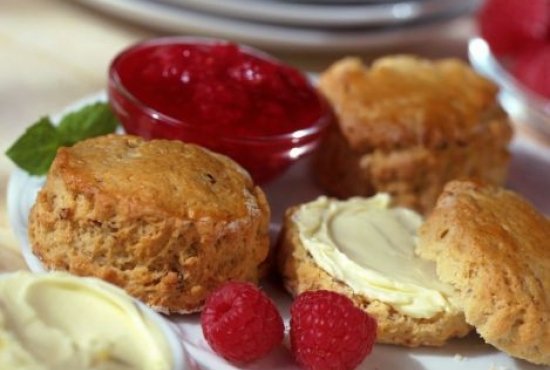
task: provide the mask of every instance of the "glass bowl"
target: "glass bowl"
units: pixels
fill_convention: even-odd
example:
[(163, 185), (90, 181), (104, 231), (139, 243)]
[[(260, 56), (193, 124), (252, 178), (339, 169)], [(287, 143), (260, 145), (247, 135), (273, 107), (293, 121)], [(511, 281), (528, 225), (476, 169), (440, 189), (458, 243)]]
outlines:
[[(159, 138), (168, 139), (176, 139), (197, 144), (226, 155), (233, 159), (247, 169), (256, 182), (263, 183), (275, 178), (299, 158), (314, 150), (318, 144), (324, 130), (334, 118), (330, 107), (304, 74), (284, 64), (265, 53), (246, 46), (232, 44), (222, 40), (190, 37), (164, 37), (143, 42), (122, 51), (113, 61), (109, 70), (109, 101), (127, 133), (141, 136), (147, 139)], [(284, 131), (278, 132), (271, 125), (268, 133), (254, 131), (253, 135), (243, 131), (245, 127), (252, 127), (251, 122), (232, 120), (230, 126), (216, 126), (212, 124), (215, 120), (203, 120), (198, 123), (192, 113), (186, 116), (187, 112), (194, 109), (193, 104), (200, 104), (211, 97), (193, 103), (196, 96), (194, 90), (177, 91), (174, 95), (172, 87), (160, 87), (161, 94), (151, 94), (153, 102), (146, 103), (143, 98), (138, 98), (139, 91), (146, 83), (139, 85), (129, 77), (142, 75), (141, 69), (132, 67), (133, 60), (144, 59), (147, 53), (159, 53), (152, 62), (143, 63), (146, 69), (152, 65), (165, 63), (158, 60), (157, 56), (172, 47), (190, 47), (204, 48), (207, 53), (216, 48), (237, 48), (237, 55), (242, 55), (272, 66), (277, 70), (274, 78), (295, 82), (301, 89), (292, 90), (283, 98), (288, 99), (308, 97), (311, 106), (301, 105), (297, 107), (298, 113), (284, 113), (287, 117), (299, 117), (306, 120), (296, 124), (289, 118)], [(178, 72), (176, 81), (191, 84), (209, 73), (216, 76), (208, 60), (199, 68), (191, 69), (178, 60), (173, 67), (192, 72)], [(256, 98), (270, 100), (271, 96), (266, 93), (267, 98), (263, 97), (263, 91), (254, 90), (252, 98), (243, 101), (250, 103), (252, 115), (242, 114), (238, 117), (255, 117), (254, 125), (274, 118), (270, 111), (260, 111), (268, 104), (258, 103)], [(242, 73), (239, 89), (248, 90), (248, 78), (255, 78), (256, 69), (247, 65)], [(167, 100), (178, 101), (182, 113), (176, 111), (166, 112), (170, 106), (163, 103), (164, 97), (154, 100), (164, 93)], [(212, 63), (225, 63), (222, 57), (215, 59), (219, 55), (214, 55)], [(211, 91), (218, 91), (220, 82), (214, 80)], [(170, 68), (165, 68), (160, 75), (164, 78), (168, 74), (172, 73)], [(273, 101), (288, 101), (277, 96)], [(287, 76), (281, 77), (278, 73), (288, 73), (292, 78)], [(186, 52), (178, 49), (178, 58)], [(234, 110), (238, 113), (246, 110), (237, 108)], [(191, 58), (187, 52), (185, 63)], [(304, 110), (304, 115), (300, 116), (300, 109)], [(228, 79), (223, 75), (223, 84)], [(254, 127), (261, 127), (260, 123)]]
[(499, 100), (502, 106), (510, 116), (513, 121), (519, 124), (524, 124), (543, 134), (545, 137), (550, 138), (550, 101), (528, 90), (510, 74), (503, 64), (492, 54), (489, 46), (486, 41), (481, 38), (474, 38), (469, 41), (468, 48), (468, 54), (470, 62), (476, 71), (489, 78), (500, 86)]

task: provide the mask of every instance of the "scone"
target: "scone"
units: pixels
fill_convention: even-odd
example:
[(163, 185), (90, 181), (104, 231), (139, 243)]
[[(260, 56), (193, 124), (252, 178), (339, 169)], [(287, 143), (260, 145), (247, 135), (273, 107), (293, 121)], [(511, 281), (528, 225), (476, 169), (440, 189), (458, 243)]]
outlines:
[(231, 159), (197, 146), (176, 141), (160, 140), (147, 141), (133, 136), (109, 135), (80, 142), (72, 147), (59, 150), (49, 172), (45, 186), (40, 192), (30, 214), (29, 235), (33, 250), (48, 270), (65, 270), (78, 275), (95, 276), (116, 284), (157, 310), (167, 313), (187, 313), (200, 310), (207, 295), (224, 281), (233, 280), (258, 282), (260, 265), (267, 258), (269, 246), (268, 228), (270, 212), (263, 190), (254, 185), (249, 175)]
[(444, 281), (451, 284), (460, 292), (459, 303), (464, 311), (467, 322), (475, 326), (479, 334), (489, 343), (513, 356), (538, 364), (550, 365), (550, 221), (536, 211), (528, 202), (512, 192), (500, 188), (469, 182), (455, 182), (447, 184), (434, 210), (420, 230), (420, 239), (418, 251), (422, 257), (436, 261), (438, 275)]
[[(388, 343), (414, 347), (422, 345), (437, 346), (443, 345), (449, 338), (465, 336), (471, 329), (461, 311), (457, 309), (452, 301), (454, 292), (450, 286), (437, 282), (434, 263), (414, 257), (414, 236), (422, 218), (411, 210), (389, 209), (390, 199), (388, 195), (378, 195), (370, 199), (354, 198), (344, 201), (323, 197), (311, 202), (287, 210), (277, 250), (277, 266), (287, 290), (295, 296), (310, 290), (328, 290), (340, 293), (352, 299), (354, 303), (377, 320), (377, 342)], [(420, 275), (416, 272), (420, 270), (425, 270)]]
[(445, 183), (453, 179), (474, 178), (501, 185), (506, 178), (509, 155), (507, 149), (511, 134), (511, 128), (506, 115), (496, 102), (497, 87), (473, 71), (461, 61), (453, 59), (430, 61), (409, 56), (393, 56), (377, 60), (368, 69), (358, 58), (346, 58), (336, 63), (321, 75), (319, 87), (334, 109), (338, 121), (330, 129), (318, 151), (314, 163), (315, 172), (319, 183), (329, 194), (343, 198), (351, 196), (369, 196), (379, 192), (389, 192), (397, 204), (426, 213), (432, 208)]

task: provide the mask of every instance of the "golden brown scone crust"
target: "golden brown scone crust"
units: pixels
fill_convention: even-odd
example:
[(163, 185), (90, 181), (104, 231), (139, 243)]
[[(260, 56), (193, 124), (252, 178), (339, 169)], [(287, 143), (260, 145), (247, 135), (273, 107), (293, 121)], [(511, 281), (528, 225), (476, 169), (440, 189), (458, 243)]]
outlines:
[(354, 294), (350, 287), (344, 283), (336, 280), (318, 266), (300, 241), (298, 229), (292, 217), (298, 208), (291, 208), (286, 212), (284, 222), (277, 249), (277, 266), (287, 290), (294, 296), (310, 290), (328, 290), (337, 292), (346, 296), (353, 300), (355, 304), (377, 320), (377, 342), (401, 345), (411, 347), (424, 345), (429, 346), (442, 346), (449, 338), (465, 336), (472, 329), (465, 321), (462, 313), (441, 313), (429, 319), (423, 319), (413, 318), (399, 312), (387, 304), (377, 300), (372, 300), (362, 295)]
[(221, 283), (230, 280), (258, 281), (259, 265), (267, 258), (269, 246), (268, 231), (270, 212), (264, 193), (254, 185), (249, 175), (232, 160), (197, 146), (176, 141), (160, 140), (147, 141), (133, 136), (110, 135), (81, 142), (70, 148), (61, 148), (52, 165), (45, 185), (39, 194), (30, 215), (29, 234), (33, 250), (48, 269), (65, 270), (78, 275), (96, 276), (120, 286), (152, 307), (162, 312), (185, 313), (200, 310), (207, 295)]
[(318, 151), (314, 162), (316, 175), (321, 186), (332, 195), (344, 198), (355, 195), (370, 196), (377, 192), (389, 192), (397, 204), (426, 213), (432, 208), (445, 183), (457, 178), (475, 178), (496, 184), (503, 184), (507, 173), (508, 155), (507, 146), (511, 136), (511, 129), (507, 117), (495, 100), (497, 89), (495, 85), (475, 73), (461, 61), (453, 59), (430, 61), (408, 56), (395, 56), (378, 59), (367, 69), (358, 58), (346, 58), (336, 63), (321, 76), (319, 87), (332, 105), (338, 121), (333, 125)]
[(550, 364), (550, 222), (526, 201), (512, 192), (500, 188), (468, 182), (455, 182), (448, 183), (434, 210), (420, 230), (420, 242), (418, 250), (421, 256), (436, 261), (438, 276), (445, 282), (452, 284), (459, 292), (459, 298), (467, 321), (474, 326), (482, 337), (489, 343), (513, 356), (538, 364)]

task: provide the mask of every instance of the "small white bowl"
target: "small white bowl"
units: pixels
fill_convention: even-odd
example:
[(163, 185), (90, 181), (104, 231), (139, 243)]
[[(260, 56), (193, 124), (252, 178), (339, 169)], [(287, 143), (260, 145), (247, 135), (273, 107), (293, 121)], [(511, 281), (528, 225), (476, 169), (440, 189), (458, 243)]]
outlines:
[(526, 89), (511, 75), (491, 52), (490, 48), (486, 41), (480, 38), (474, 38), (469, 41), (468, 52), (470, 62), (476, 71), (492, 80), (500, 86), (499, 100), (502, 106), (510, 116), (514, 122), (521, 124), (525, 124), (535, 129), (550, 139), (550, 101)]
[[(157, 328), (166, 345), (171, 356), (170, 363), (171, 363), (170, 370), (181, 370), (191, 368), (187, 365), (194, 363), (190, 359), (186, 358), (182, 344), (176, 333), (165, 318), (138, 300), (131, 297), (121, 289), (97, 278), (81, 277), (71, 275), (71, 277), (80, 280), (84, 283), (88, 280), (93, 280), (93, 289), (99, 289), (116, 296), (117, 291), (131, 299), (134, 303), (141, 316), (154, 327)], [(4, 273), (0, 274), (0, 280), (14, 277), (17, 274), (22, 272), (17, 270), (16, 272)], [(49, 273), (29, 273), (35, 276), (53, 276)]]
[(140, 309), (144, 314), (147, 317), (159, 328), (168, 345), (172, 358), (172, 370), (178, 370), (189, 369), (190, 360), (185, 356), (183, 346), (180, 339), (172, 328), (167, 320), (158, 313), (140, 301), (134, 299)]

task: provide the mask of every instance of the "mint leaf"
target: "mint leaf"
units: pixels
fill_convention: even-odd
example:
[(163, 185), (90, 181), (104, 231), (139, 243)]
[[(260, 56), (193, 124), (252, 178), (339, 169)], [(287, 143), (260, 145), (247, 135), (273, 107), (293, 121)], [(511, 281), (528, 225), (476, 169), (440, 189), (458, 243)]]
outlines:
[(62, 146), (70, 146), (81, 140), (114, 132), (119, 125), (108, 104), (103, 102), (88, 105), (77, 111), (69, 113), (62, 118), (58, 127), (54, 126), (48, 117), (42, 118), (27, 129), (25, 133), (6, 151), (6, 155), (18, 166), (33, 175), (42, 175), (46, 174), (57, 153), (57, 149)]
[(7, 150), (6, 155), (15, 163), (20, 167), (33, 175), (41, 175), (47, 172), (56, 154), (58, 148), (61, 144), (61, 139), (56, 129), (53, 125), (48, 117), (44, 117), (27, 129), (23, 135)]
[(107, 103), (99, 102), (86, 106), (79, 111), (71, 112), (62, 118), (57, 129), (60, 134), (64, 144), (68, 146), (72, 145), (79, 141), (89, 138), (103, 135), (114, 132), (119, 124)]

